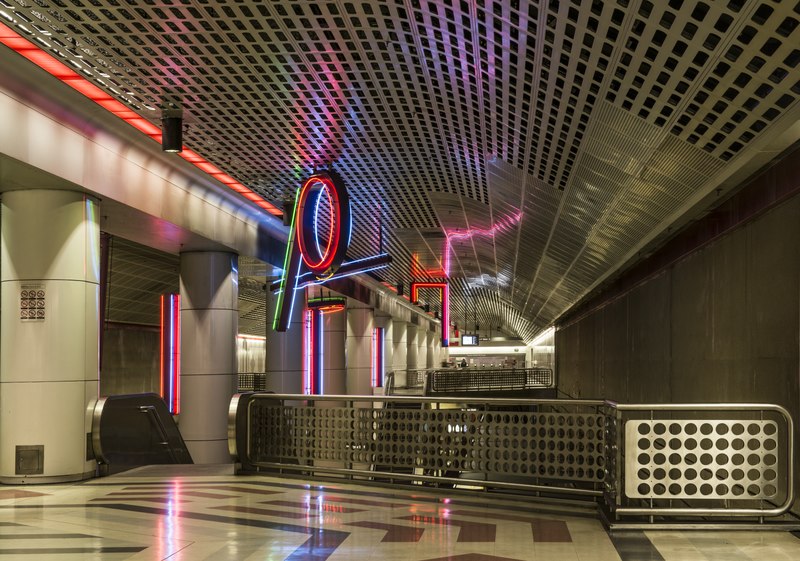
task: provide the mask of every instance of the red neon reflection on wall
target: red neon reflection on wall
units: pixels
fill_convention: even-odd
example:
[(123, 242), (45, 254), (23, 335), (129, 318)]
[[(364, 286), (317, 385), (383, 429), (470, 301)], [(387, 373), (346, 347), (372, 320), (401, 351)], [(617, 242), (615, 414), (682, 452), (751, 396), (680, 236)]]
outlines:
[[(161, 143), (161, 129), (136, 113), (84, 78), (64, 64), (29, 41), (4, 24), (0, 22), (0, 43), (4, 44), (64, 83), (71, 87), (157, 142)], [(282, 211), (193, 151), (185, 148), (179, 155), (186, 160), (270, 214), (282, 217)]]
[(442, 347), (449, 347), (449, 285), (445, 282), (411, 282), (411, 302), (418, 302), (418, 290), (421, 288), (433, 288), (440, 289), (442, 308)]
[(172, 414), (178, 414), (180, 410), (180, 296), (176, 294), (165, 294), (160, 297), (161, 312), (160, 317), (160, 394), (167, 404), (168, 408)]

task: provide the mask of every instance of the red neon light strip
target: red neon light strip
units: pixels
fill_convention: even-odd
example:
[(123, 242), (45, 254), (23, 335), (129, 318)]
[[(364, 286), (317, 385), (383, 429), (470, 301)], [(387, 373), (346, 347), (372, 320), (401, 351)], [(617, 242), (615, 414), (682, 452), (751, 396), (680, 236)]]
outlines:
[(180, 352), (181, 348), (180, 339), (180, 295), (176, 294), (172, 296), (174, 299), (174, 313), (173, 322), (174, 344), (173, 351), (174, 355), (173, 386), (174, 389), (172, 414), (180, 414)]
[[(332, 248), (334, 247), (334, 238), (338, 238), (340, 229), (335, 222), (335, 215), (338, 210), (338, 196), (333, 188), (326, 185), (324, 191), (328, 198), (329, 208), (329, 233), (327, 237), (327, 245), (320, 261), (327, 264), (325, 268), (332, 262), (333, 256)], [(336, 204), (336, 208), (334, 208), (334, 204)], [(318, 233), (317, 234), (317, 238), (319, 238)]]
[(431, 269), (426, 269), (422, 267), (418, 253), (413, 253), (411, 257), (411, 272), (412, 278), (437, 277), (442, 277), (447, 276), (443, 267)]
[[(48, 73), (71, 87), (157, 142), (161, 144), (161, 129), (139, 115), (81, 76), (66, 65), (21, 36), (5, 24), (0, 23), (0, 42), (38, 66)], [(283, 215), (282, 211), (193, 151), (185, 148), (179, 155), (183, 158), (255, 204), (270, 214), (279, 217)]]
[(160, 363), (159, 374), (160, 386), (159, 395), (163, 398), (165, 397), (164, 388), (165, 373), (164, 368), (164, 339), (165, 335), (164, 314), (164, 296), (163, 293), (160, 297)]
[(441, 290), (442, 314), (442, 345), (446, 347), (449, 346), (449, 287), (448, 283), (442, 282), (412, 282), (410, 291), (411, 293), (411, 301), (415, 303), (418, 299), (418, 288), (437, 288)]
[(167, 294), (160, 297), (160, 384), (159, 393), (165, 401), (170, 412), (177, 415), (180, 411), (180, 296), (176, 294)]
[[(340, 200), (336, 188), (330, 179), (323, 177), (312, 177), (302, 186), (298, 206), (304, 209), (311, 189), (318, 184), (322, 185), (331, 201), (329, 205), (330, 219), (330, 228), (325, 251), (316, 264), (309, 261), (309, 253), (304, 235), (304, 219), (296, 220), (296, 237), (299, 243), (299, 247), (302, 257), (308, 268), (317, 274), (321, 274), (330, 267), (335, 257), (340, 235), (340, 229), (335, 220), (335, 216), (341, 216)], [(305, 211), (302, 216), (306, 216)]]

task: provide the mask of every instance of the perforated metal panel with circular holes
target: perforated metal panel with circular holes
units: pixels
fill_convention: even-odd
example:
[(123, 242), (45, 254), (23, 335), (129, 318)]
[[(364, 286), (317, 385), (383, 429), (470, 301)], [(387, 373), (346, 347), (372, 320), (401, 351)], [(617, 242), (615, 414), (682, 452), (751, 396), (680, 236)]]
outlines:
[(625, 428), (626, 465), (625, 478), (625, 493), (628, 498), (679, 499), (773, 499), (777, 496), (780, 460), (778, 449), (778, 426), (774, 421), (762, 420), (735, 421), (727, 420), (674, 420), (666, 421), (627, 421)]
[(454, 472), (474, 472), (601, 483), (604, 479), (604, 416), (595, 414), (535, 413), (488, 411), (432, 410), (407, 410), (337, 407), (294, 407), (255, 402), (253, 406), (251, 460), (257, 462), (298, 463), (302, 465), (323, 461), (351, 464), (370, 464), (383, 471), (395, 468), (413, 468)]

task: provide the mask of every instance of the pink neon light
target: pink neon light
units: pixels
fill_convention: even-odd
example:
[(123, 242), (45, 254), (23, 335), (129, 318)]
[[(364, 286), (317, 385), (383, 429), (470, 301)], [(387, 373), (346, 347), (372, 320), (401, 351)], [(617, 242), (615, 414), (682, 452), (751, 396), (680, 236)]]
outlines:
[(171, 413), (176, 414), (180, 413), (180, 296), (176, 294), (167, 294), (160, 297), (160, 380), (160, 395), (165, 401)]
[(483, 237), (489, 237), (512, 228), (522, 220), (523, 213), (520, 211), (510, 216), (501, 218), (491, 227), (487, 229), (469, 229), (463, 232), (446, 232), (445, 266), (444, 267), (446, 276), (450, 276), (451, 256), (450, 258), (452, 243), (453, 240), (459, 240), (468, 239), (476, 236)]
[(376, 387), (377, 379), (377, 364), (378, 360), (377, 353), (377, 329), (374, 329), (372, 336), (372, 345), (371, 368), (372, 372), (371, 381), (371, 385), (373, 388)]
[(303, 386), (304, 394), (308, 395), (312, 394), (312, 385), (313, 375), (311, 371), (313, 359), (311, 354), (313, 352), (312, 333), (313, 310), (305, 310), (304, 332), (303, 343), (303, 364), (304, 382)]
[(174, 294), (174, 315), (173, 319), (174, 339), (174, 345), (173, 349), (174, 357), (174, 369), (172, 374), (174, 382), (173, 408), (172, 411), (176, 415), (180, 413), (180, 351), (181, 347), (180, 340), (181, 333), (180, 328), (180, 294)]
[(523, 213), (520, 211), (517, 213), (501, 218), (488, 229), (468, 229), (464, 231), (449, 232), (445, 232), (444, 262), (441, 269), (432, 269), (426, 270), (421, 267), (419, 261), (419, 256), (416, 254), (412, 255), (411, 271), (412, 277), (416, 278), (425, 277), (449, 277), (451, 268), (451, 252), (453, 241), (465, 240), (475, 237), (490, 237), (511, 229), (522, 220)]
[[(71, 87), (157, 142), (161, 143), (161, 129), (140, 116), (58, 60), (21, 36), (5, 24), (0, 23), (0, 42)], [(281, 217), (282, 211), (242, 184), (191, 150), (184, 149), (179, 155), (185, 159), (249, 200), (270, 214)]]
[(159, 395), (163, 398), (165, 397), (164, 388), (164, 382), (165, 378), (164, 373), (164, 333), (165, 329), (164, 320), (164, 297), (163, 293), (160, 297), (160, 367), (159, 371), (160, 387)]

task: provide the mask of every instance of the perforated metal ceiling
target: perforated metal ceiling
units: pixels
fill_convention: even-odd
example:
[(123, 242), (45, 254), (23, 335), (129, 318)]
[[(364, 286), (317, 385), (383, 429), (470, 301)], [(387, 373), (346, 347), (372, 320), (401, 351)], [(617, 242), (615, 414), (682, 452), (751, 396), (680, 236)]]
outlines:
[[(180, 260), (178, 256), (166, 253), (117, 237), (111, 237), (109, 249), (109, 283), (105, 321), (156, 326), (160, 324), (160, 295), (179, 292)], [(264, 337), (266, 328), (266, 301), (265, 284), (267, 280), (267, 268), (264, 263), (252, 258), (239, 257), (239, 293), (238, 302), (239, 314), (238, 333)]]
[(301, 180), (315, 168), (335, 167), (351, 188), (356, 224), (352, 249), (353, 258), (374, 253), (382, 223), (387, 247), (396, 259), (385, 280), (406, 283), (422, 270), (439, 277), (449, 267), (456, 322), (468, 317), (529, 339), (563, 312), (601, 278), (620, 266), (637, 244), (670, 225), (665, 222), (699, 193), (714, 188), (715, 175), (727, 165), (751, 158), (760, 140), (777, 136), (798, 120), (800, 91), (800, 3), (735, 0), (497, 1), (281, 2), (181, 0), (0, 0), (1, 14), (22, 33), (154, 122), (167, 101), (183, 105), (189, 126), (185, 144), (276, 204), (292, 195)]

